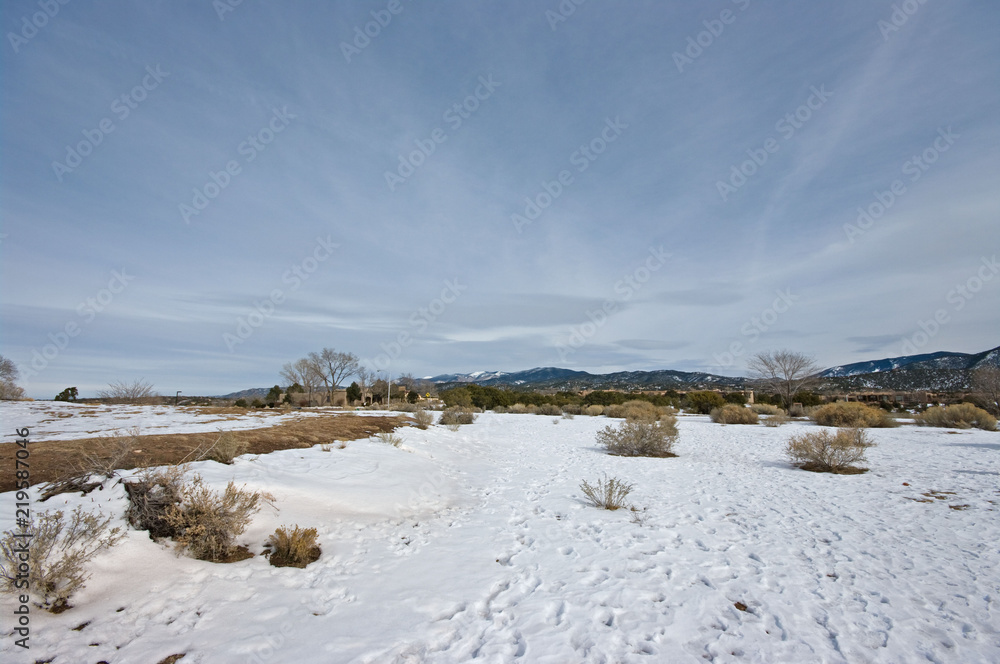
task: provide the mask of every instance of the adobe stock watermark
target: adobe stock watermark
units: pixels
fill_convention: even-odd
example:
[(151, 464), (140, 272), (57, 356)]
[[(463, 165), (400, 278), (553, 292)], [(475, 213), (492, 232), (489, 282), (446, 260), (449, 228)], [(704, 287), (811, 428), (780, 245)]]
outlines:
[(584, 4), (588, 0), (561, 0), (554, 10), (550, 9), (545, 11), (545, 17), (549, 24), (552, 31), (555, 32), (560, 23), (565, 23), (576, 11), (578, 7)]
[(903, 2), (892, 5), (892, 11), (889, 16), (888, 20), (880, 19), (876, 25), (880, 32), (884, 41), (888, 41), (889, 37), (892, 33), (897, 32), (908, 22), (910, 18), (918, 12), (922, 5), (926, 4), (928, 0), (904, 0)]
[[(398, 165), (395, 172), (386, 170), (384, 175), (389, 191), (394, 192), (399, 185), (403, 184), (436, 152), (438, 145), (443, 144), (449, 137), (448, 132), (436, 126), (429, 134), (427, 139), (414, 139), (415, 149), (407, 154), (398, 154)], [(459, 102), (450, 105), (442, 115), (442, 119), (453, 132), (459, 130), (463, 125), (502, 84), (494, 79), (490, 73), (487, 77), (479, 76), (477, 85), (472, 92)]]
[(620, 305), (632, 299), (667, 262), (673, 256), (661, 246), (650, 248), (644, 261), (630, 273), (625, 275), (614, 284), (615, 298), (607, 298), (596, 311), (588, 310), (584, 313), (588, 320), (571, 328), (565, 343), (561, 341), (556, 343), (556, 350), (562, 362), (568, 362), (571, 355), (586, 345), (619, 309)]
[[(909, 190), (903, 179), (895, 179), (886, 190), (877, 190), (873, 193), (874, 201), (866, 206), (858, 206), (855, 223), (845, 223), (843, 227), (848, 240), (852, 244), (856, 242), (856, 238), (868, 232), (895, 204)], [(941, 155), (951, 149), (960, 134), (955, 134), (950, 125), (946, 128), (938, 128), (938, 135), (930, 145), (920, 153), (914, 155), (902, 164), (901, 170), (911, 184), (916, 182), (937, 162)]]
[(190, 224), (191, 218), (199, 215), (231, 184), (233, 179), (243, 172), (243, 165), (251, 163), (274, 141), (276, 137), (288, 127), (293, 119), (297, 119), (297, 115), (290, 113), (286, 104), (282, 109), (272, 109), (272, 115), (269, 121), (258, 131), (247, 136), (236, 148), (236, 152), (243, 157), (243, 163), (236, 159), (231, 159), (218, 171), (209, 171), (208, 179), (202, 186), (193, 188), (191, 204), (182, 203), (177, 207), (185, 224)]
[(320, 265), (328, 260), (341, 245), (333, 242), (331, 234), (324, 237), (317, 237), (312, 251), (301, 260), (284, 271), (280, 281), (288, 287), (287, 291), (281, 288), (274, 287), (266, 298), (253, 302), (253, 308), (246, 316), (237, 316), (233, 333), (225, 332), (222, 336), (223, 341), (231, 353), (250, 338), (268, 319), (275, 315), (276, 311), (285, 301), (289, 293), (297, 291), (318, 269)]
[(372, 10), (370, 14), (374, 20), (366, 22), (363, 26), (355, 26), (353, 33), (353, 39), (349, 42), (343, 40), (340, 44), (340, 49), (347, 63), (350, 64), (354, 56), (358, 55), (371, 44), (372, 40), (378, 37), (390, 24), (394, 17), (403, 12), (404, 6), (401, 0), (389, 0), (385, 8), (380, 10)]
[(235, 11), (237, 7), (243, 4), (243, 0), (213, 0), (212, 5), (220, 21), (224, 21), (227, 14)]
[(951, 305), (951, 312), (946, 308), (938, 308), (928, 320), (918, 319), (916, 324), (919, 329), (912, 334), (901, 339), (901, 355), (914, 355), (923, 348), (939, 333), (941, 329), (952, 321), (952, 312), (960, 312), (973, 300), (980, 291), (1000, 273), (1000, 267), (996, 254), (989, 258), (981, 257), (980, 264), (971, 276), (963, 283), (958, 284), (948, 292), (945, 298), (946, 302)]
[[(673, 52), (673, 60), (680, 74), (684, 72), (684, 67), (691, 64), (703, 55), (706, 49), (710, 48), (723, 33), (728, 25), (732, 25), (736, 20), (738, 14), (729, 9), (723, 9), (717, 18), (703, 21), (705, 30), (699, 32), (695, 35), (687, 37), (687, 46), (683, 52)], [(749, 8), (752, 0), (732, 0), (741, 13)]]
[[(781, 144), (774, 136), (766, 138), (761, 148), (751, 148), (746, 151), (749, 159), (731, 167), (728, 182), (720, 180), (716, 183), (717, 191), (724, 202), (741, 188), (767, 163), (771, 156), (780, 150)], [(774, 128), (785, 141), (791, 140), (812, 118), (815, 112), (823, 108), (833, 93), (827, 90), (824, 84), (817, 89), (814, 85), (810, 87), (811, 94), (803, 104), (777, 121)]]
[(738, 341), (733, 341), (725, 352), (713, 354), (717, 366), (724, 368), (732, 367), (738, 359), (748, 350), (747, 346), (756, 343), (762, 335), (772, 328), (778, 321), (781, 315), (789, 311), (801, 297), (791, 293), (790, 287), (783, 290), (775, 291), (776, 296), (770, 307), (763, 310), (759, 315), (751, 317), (740, 329), (741, 336), (746, 338), (746, 342)]
[[(112, 118), (103, 117), (93, 129), (82, 129), (84, 139), (75, 144), (66, 146), (66, 157), (64, 162), (52, 161), (52, 167), (57, 180), (61, 183), (66, 175), (73, 172), (118, 126)], [(119, 123), (127, 119), (148, 97), (149, 93), (158, 88), (165, 78), (170, 77), (170, 72), (162, 71), (159, 64), (145, 67), (146, 74), (136, 86), (112, 100), (109, 110), (116, 116)]]
[(420, 334), (427, 330), (429, 326), (440, 318), (445, 312), (461, 295), (468, 287), (460, 284), (458, 278), (443, 281), (443, 287), (439, 295), (431, 300), (425, 307), (421, 307), (414, 311), (408, 318), (409, 329), (401, 331), (397, 334), (394, 340), (387, 343), (383, 342), (379, 345), (383, 352), (375, 357), (373, 361), (366, 360), (366, 363), (380, 371), (386, 370), (390, 367), (392, 362), (400, 356), (404, 350), (413, 344), (415, 335)]
[(72, 339), (78, 337), (87, 326), (91, 323), (113, 303), (117, 296), (124, 292), (135, 277), (122, 270), (113, 270), (105, 288), (100, 289), (94, 296), (88, 297), (75, 307), (77, 318), (68, 321), (58, 331), (49, 333), (47, 337), (50, 343), (44, 344), (40, 350), (32, 347), (30, 364), (20, 369), (24, 378), (30, 378), (45, 370), (70, 344)]
[(38, 0), (37, 5), (41, 10), (22, 17), (19, 32), (8, 31), (7, 37), (15, 54), (19, 53), (20, 49), (38, 34), (40, 30), (44, 29), (49, 23), (60, 11), (62, 6), (69, 4), (70, 0)]
[[(511, 219), (514, 227), (518, 234), (523, 233), (523, 227), (539, 219), (544, 211), (554, 203), (575, 180), (573, 172), (566, 168), (557, 174), (556, 178), (550, 181), (542, 180), (541, 189), (535, 196), (524, 197), (525, 207), (522, 214), (512, 214)], [(618, 140), (629, 124), (621, 120), (619, 115), (613, 119), (607, 118), (603, 127), (595, 137), (572, 152), (569, 157), (570, 165), (574, 167), (577, 173), (583, 173), (606, 151), (611, 144)]]

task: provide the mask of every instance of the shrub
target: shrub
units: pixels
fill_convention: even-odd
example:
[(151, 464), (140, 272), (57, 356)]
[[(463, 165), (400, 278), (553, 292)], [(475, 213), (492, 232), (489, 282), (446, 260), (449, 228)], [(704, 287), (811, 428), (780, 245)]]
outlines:
[(414, 421), (416, 427), (422, 430), (426, 430), (433, 422), (433, 416), (425, 411), (421, 409), (414, 414)]
[(577, 404), (566, 404), (562, 406), (562, 411), (564, 415), (579, 415), (583, 414), (583, 409), (581, 405)]
[(751, 410), (759, 415), (776, 415), (783, 412), (778, 406), (771, 404), (756, 403), (752, 405)]
[(605, 410), (604, 406), (594, 404), (587, 407), (583, 409), (583, 414), (590, 416), (598, 416), (603, 415)]
[(791, 417), (803, 417), (809, 414), (806, 408), (802, 404), (798, 403), (793, 403), (788, 409), (788, 415)]
[(123, 483), (129, 502), (125, 515), (130, 525), (138, 530), (148, 530), (150, 538), (173, 537), (176, 532), (167, 519), (167, 514), (170, 509), (181, 502), (183, 493), (185, 468), (181, 466), (174, 466), (156, 471), (147, 469), (141, 472), (136, 478)]
[[(71, 607), (68, 602), (72, 594), (83, 587), (88, 576), (83, 568), (96, 554), (117, 544), (126, 535), (122, 527), (108, 528), (113, 517), (84, 512), (79, 505), (66, 519), (63, 511), (35, 513), (31, 516), (28, 526), (20, 531), (10, 530), (5, 532), (0, 540), (0, 577), (4, 582), (4, 591), (15, 593), (25, 591), (18, 588), (18, 568), (23, 562), (20, 557), (26, 544), (28, 552), (28, 583), (37, 606), (58, 613)], [(32, 537), (25, 537), (23, 533), (31, 533)]]
[(787, 453), (790, 458), (804, 469), (819, 472), (829, 472), (842, 474), (853, 472), (864, 472), (865, 469), (853, 468), (853, 464), (864, 462), (866, 450), (874, 445), (863, 428), (841, 429), (835, 433), (825, 430), (794, 436), (788, 442)]
[(542, 404), (537, 410), (536, 414), (546, 416), (558, 416), (562, 415), (562, 409), (558, 406), (554, 404)]
[(743, 406), (730, 403), (720, 408), (713, 409), (710, 414), (710, 417), (713, 422), (724, 424), (758, 424), (758, 415), (752, 410)]
[(636, 400), (632, 400), (621, 404), (614, 404), (605, 408), (605, 415), (610, 418), (623, 418), (627, 419), (657, 421), (661, 415), (660, 410), (648, 401)]
[(200, 476), (196, 475), (191, 482), (182, 486), (180, 504), (169, 506), (166, 513), (166, 522), (173, 530), (178, 552), (186, 551), (198, 559), (218, 562), (227, 560), (237, 553), (236, 538), (243, 533), (252, 518), (261, 508), (261, 502), (270, 502), (274, 500), (269, 494), (239, 488), (231, 481), (221, 494), (205, 486)]
[(777, 427), (787, 423), (790, 418), (782, 411), (780, 410), (775, 414), (767, 416), (764, 420), (764, 425), (770, 427)]
[(835, 402), (818, 408), (810, 415), (817, 424), (825, 426), (856, 428), (883, 428), (899, 426), (898, 424), (890, 415), (880, 408), (874, 408), (858, 402)]
[(969, 403), (961, 403), (944, 407), (938, 406), (932, 407), (922, 413), (915, 416), (916, 423), (921, 426), (927, 426), (965, 429), (973, 427), (994, 432), (997, 428), (997, 420), (987, 411)]
[(678, 434), (675, 421), (668, 419), (658, 422), (643, 420), (627, 420), (617, 427), (609, 426), (597, 433), (597, 442), (606, 448), (609, 453), (622, 456), (666, 457), (675, 456), (672, 452), (672, 446), (676, 441)]
[(234, 407), (242, 408), (246, 408), (250, 407), (246, 399), (241, 398), (234, 401)]
[(525, 404), (521, 403), (515, 403), (508, 408), (508, 412), (512, 414), (525, 414), (529, 412), (528, 408)]
[(606, 477), (598, 480), (595, 485), (590, 485), (585, 479), (580, 486), (587, 499), (596, 507), (613, 511), (628, 506), (626, 499), (634, 486), (615, 477)]
[(205, 459), (217, 461), (224, 464), (231, 465), (235, 458), (245, 453), (249, 447), (248, 444), (232, 432), (220, 432), (219, 436), (211, 446), (197, 456), (200, 461)]
[(382, 442), (397, 448), (401, 446), (403, 441), (400, 435), (390, 432), (381, 432), (375, 435)]
[(395, 402), (391, 404), (390, 409), (392, 411), (414, 413), (422, 409), (418, 404), (407, 402)]
[(448, 408), (442, 412), (439, 423), (446, 426), (452, 426), (472, 424), (476, 418), (476, 414), (470, 409), (458, 406)]
[(687, 408), (690, 412), (694, 412), (702, 414), (709, 414), (713, 409), (722, 407), (726, 403), (724, 398), (720, 394), (710, 391), (697, 391), (688, 393), (685, 398)]
[(290, 531), (285, 527), (279, 527), (268, 539), (264, 546), (264, 554), (272, 566), (305, 568), (308, 564), (317, 561), (321, 554), (321, 548), (316, 544), (317, 532), (315, 528), (301, 528), (297, 525)]

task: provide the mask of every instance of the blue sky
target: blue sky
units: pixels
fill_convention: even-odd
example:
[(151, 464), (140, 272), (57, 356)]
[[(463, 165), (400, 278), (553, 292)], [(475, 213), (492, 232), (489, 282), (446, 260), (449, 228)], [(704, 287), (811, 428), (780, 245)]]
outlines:
[(753, 352), (784, 347), (812, 354), (822, 366), (942, 349), (974, 353), (1000, 344), (1000, 251), (1000, 8), (994, 2), (776, 2), (716, 0), (711, 2), (388, 2), (67, 2), (3, 2), (0, 230), (0, 353), (18, 363), (28, 395), (45, 399), (71, 384), (89, 396), (112, 380), (145, 377), (162, 393), (213, 394), (276, 383), (281, 365), (326, 346), (354, 352), (376, 369), (413, 375), (555, 366), (595, 371), (669, 368), (739, 375)]

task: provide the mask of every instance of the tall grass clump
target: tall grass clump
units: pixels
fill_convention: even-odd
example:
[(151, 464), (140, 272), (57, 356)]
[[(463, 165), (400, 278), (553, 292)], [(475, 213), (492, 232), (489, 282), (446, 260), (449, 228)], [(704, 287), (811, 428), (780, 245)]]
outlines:
[(896, 420), (881, 408), (874, 408), (858, 402), (835, 402), (823, 406), (817, 409), (811, 414), (811, 418), (818, 424), (824, 426), (855, 428), (887, 428), (899, 426)]
[(583, 414), (589, 416), (600, 416), (604, 414), (605, 410), (604, 406), (595, 404), (594, 405), (590, 405), (583, 409)]
[(588, 501), (594, 506), (603, 509), (614, 511), (628, 506), (626, 499), (628, 495), (633, 489), (633, 485), (615, 477), (609, 477), (605, 475), (604, 479), (599, 479), (593, 486), (584, 479), (580, 487)]
[(321, 550), (316, 541), (318, 531), (314, 528), (301, 528), (296, 524), (291, 530), (285, 527), (279, 527), (268, 539), (264, 546), (264, 554), (268, 559), (271, 565), (277, 567), (291, 567), (304, 568), (309, 564), (318, 560), (321, 554)]
[(783, 411), (777, 406), (771, 404), (757, 403), (751, 406), (752, 411), (760, 415), (775, 415)]
[(536, 412), (537, 415), (550, 416), (561, 416), (563, 413), (562, 408), (554, 404), (541, 404)]
[(997, 431), (997, 420), (987, 411), (969, 403), (961, 403), (947, 406), (935, 406), (922, 413), (916, 415), (915, 420), (918, 425), (923, 426), (963, 429), (976, 428), (988, 431)]
[(839, 474), (851, 474), (865, 472), (867, 469), (855, 467), (855, 464), (864, 462), (866, 450), (874, 445), (863, 428), (840, 429), (834, 433), (827, 430), (816, 431), (794, 436), (788, 442), (786, 451), (790, 459), (800, 467), (806, 470)]
[(724, 424), (757, 424), (759, 420), (757, 413), (750, 409), (736, 404), (727, 404), (719, 408), (713, 409), (710, 414), (710, 417), (713, 422)]

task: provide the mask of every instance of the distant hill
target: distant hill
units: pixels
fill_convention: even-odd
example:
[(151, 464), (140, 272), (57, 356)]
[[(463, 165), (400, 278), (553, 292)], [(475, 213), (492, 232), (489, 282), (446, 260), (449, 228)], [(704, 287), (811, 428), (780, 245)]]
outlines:
[(480, 371), (468, 374), (447, 374), (428, 378), (442, 388), (458, 386), (463, 384), (474, 383), (485, 386), (575, 391), (603, 389), (624, 391), (680, 389), (743, 389), (747, 379), (729, 377), (697, 372), (685, 372), (669, 370), (618, 372), (607, 374), (592, 374), (587, 372), (551, 367), (543, 367), (512, 373)]
[[(584, 390), (609, 390), (632, 391), (716, 389), (721, 390), (739, 390), (752, 385), (753, 381), (743, 377), (730, 377), (701, 372), (687, 372), (671, 370), (631, 371), (598, 374), (554, 367), (541, 367), (517, 372), (479, 371), (465, 374), (451, 373), (424, 378), (442, 389), (473, 383), (484, 386), (526, 389), (579, 391)], [(828, 368), (820, 373), (826, 388), (837, 390), (961, 391), (969, 388), (972, 370), (984, 366), (1000, 366), (1000, 347), (975, 354), (958, 353), (946, 351), (854, 363)], [(229, 399), (265, 398), (270, 388), (248, 389), (214, 398)]]
[(212, 398), (227, 399), (233, 400), (238, 399), (250, 399), (259, 398), (264, 399), (272, 388), (268, 387), (266, 388), (252, 388), (224, 395), (222, 395)]
[(857, 390), (869, 389), (878, 390), (899, 390), (958, 391), (970, 389), (972, 371), (985, 366), (1000, 366), (1000, 347), (975, 354), (942, 352), (857, 363), (830, 368), (821, 373), (822, 377), (832, 379), (831, 383), (842, 389)]

